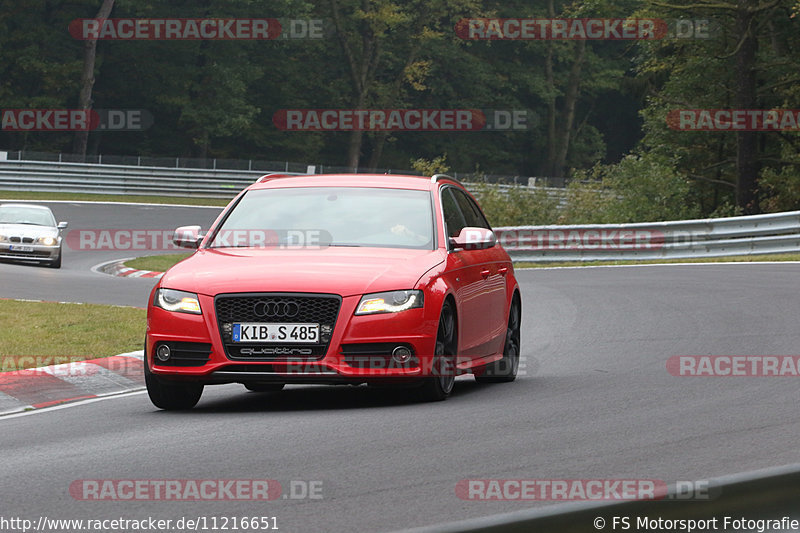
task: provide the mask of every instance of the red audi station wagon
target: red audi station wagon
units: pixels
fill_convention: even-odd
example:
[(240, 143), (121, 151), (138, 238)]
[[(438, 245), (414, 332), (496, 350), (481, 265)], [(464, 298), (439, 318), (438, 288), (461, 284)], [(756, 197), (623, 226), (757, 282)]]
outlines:
[(198, 403), (206, 384), (240, 383), (252, 391), (279, 391), (287, 384), (409, 384), (409, 392), (431, 401), (445, 399), (452, 391), (456, 375), (472, 373), (479, 382), (510, 382), (517, 376), (520, 350), (521, 296), (511, 260), (500, 244), (474, 198), (453, 177), (348, 174), (295, 176), (266, 175), (244, 190), (229, 204), (205, 234), (198, 225), (178, 228), (173, 239), (178, 245), (198, 250), (167, 271), (153, 290), (149, 299), (145, 355), (145, 379), (151, 402), (161, 409), (189, 409)]

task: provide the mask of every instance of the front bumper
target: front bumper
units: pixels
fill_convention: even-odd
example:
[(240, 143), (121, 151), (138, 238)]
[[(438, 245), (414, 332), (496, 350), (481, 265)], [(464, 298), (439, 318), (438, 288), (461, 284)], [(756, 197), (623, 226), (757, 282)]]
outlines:
[(57, 261), (61, 254), (61, 249), (60, 244), (49, 246), (38, 244), (0, 243), (0, 259), (25, 260), (48, 261)]
[[(342, 297), (337, 319), (325, 355), (305, 358), (288, 356), (260, 357), (256, 360), (234, 359), (226, 354), (217, 319), (214, 298), (200, 295), (202, 315), (169, 312), (151, 305), (148, 309), (148, 330), (145, 349), (148, 365), (153, 373), (166, 378), (206, 383), (257, 382), (344, 384), (413, 380), (432, 374), (433, 358), (439, 317), (438, 310), (427, 302), (424, 308), (407, 310), (402, 312), (359, 316), (353, 315), (361, 296)], [(162, 362), (154, 357), (157, 348), (165, 342), (179, 348), (177, 361)], [(409, 348), (413, 355), (410, 361), (402, 364), (392, 361), (391, 352), (397, 345)]]

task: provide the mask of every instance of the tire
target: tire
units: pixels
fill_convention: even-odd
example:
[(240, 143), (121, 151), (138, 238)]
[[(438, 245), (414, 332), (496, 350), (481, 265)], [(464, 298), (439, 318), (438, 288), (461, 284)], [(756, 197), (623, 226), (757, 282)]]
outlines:
[(420, 398), (424, 401), (441, 401), (446, 399), (451, 393), (454, 387), (455, 375), (455, 365), (457, 350), (457, 332), (456, 317), (451, 302), (445, 302), (441, 312), (435, 347), (435, 356), (432, 366), (433, 376), (425, 378), (419, 390)]
[(515, 297), (512, 302), (504, 345), (503, 358), (486, 366), (480, 373), (475, 375), (475, 378), (478, 383), (496, 383), (513, 382), (516, 378), (519, 366), (520, 344), (521, 307), (518, 299)]
[(246, 383), (244, 385), (247, 390), (254, 392), (276, 392), (280, 391), (284, 388), (285, 384), (283, 383)]
[(161, 379), (150, 372), (149, 365), (145, 359), (144, 367), (145, 381), (149, 398), (154, 405), (159, 408), (165, 410), (187, 410), (193, 408), (199, 401), (203, 391), (203, 384), (191, 383), (171, 382)]

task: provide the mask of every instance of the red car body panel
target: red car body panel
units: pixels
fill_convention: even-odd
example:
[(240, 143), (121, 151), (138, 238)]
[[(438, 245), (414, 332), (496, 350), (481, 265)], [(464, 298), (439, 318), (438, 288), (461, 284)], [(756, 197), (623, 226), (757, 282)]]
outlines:
[[(464, 187), (450, 179), (435, 180), (413, 176), (359, 175), (322, 175), (278, 178), (254, 184), (246, 190), (306, 187), (360, 187), (427, 190), (432, 192), (436, 240), (434, 249), (325, 247), (301, 249), (205, 248), (214, 231), (240, 198), (241, 194), (222, 212), (195, 254), (169, 269), (150, 294), (145, 351), (149, 371), (158, 376), (209, 383), (247, 381), (241, 367), (268, 369), (273, 380), (289, 383), (319, 382), (356, 383), (375, 380), (419, 378), (430, 375), (442, 305), (448, 297), (454, 302), (457, 319), (458, 347), (457, 372), (470, 372), (501, 358), (512, 298), (519, 291), (510, 259), (499, 243), (483, 250), (448, 250), (440, 194), (442, 186)], [(335, 295), (342, 299), (326, 353), (317, 358), (276, 357), (246, 361), (227, 357), (215, 310), (215, 296), (242, 293), (285, 293)], [(401, 368), (362, 368), (346, 363), (346, 347), (365, 345), (404, 344), (411, 347), (420, 364)], [(363, 294), (398, 290), (422, 290), (425, 306), (395, 313), (355, 316), (355, 311)], [(210, 344), (208, 361), (198, 366), (168, 366), (154, 358), (155, 348), (162, 342)], [(197, 293), (203, 314), (199, 315), (167, 311), (153, 305), (154, 292), (161, 288)]]

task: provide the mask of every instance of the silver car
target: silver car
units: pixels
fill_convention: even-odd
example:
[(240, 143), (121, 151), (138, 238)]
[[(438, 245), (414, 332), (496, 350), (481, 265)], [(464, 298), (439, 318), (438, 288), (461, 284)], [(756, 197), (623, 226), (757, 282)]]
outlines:
[(62, 261), (62, 240), (61, 231), (67, 227), (67, 222), (61, 222), (57, 223), (51, 210), (45, 206), (17, 203), (0, 204), (0, 259), (29, 260), (42, 262), (53, 268), (60, 268)]

